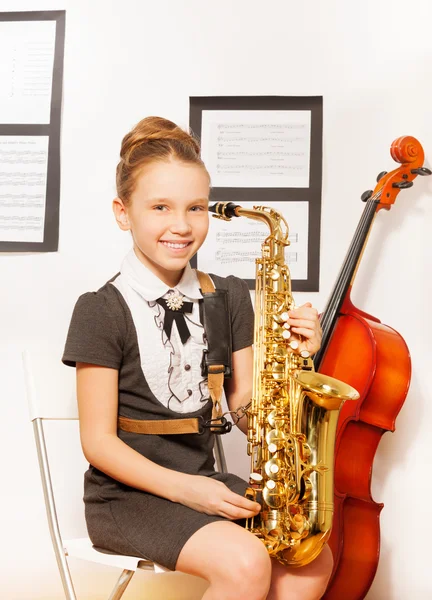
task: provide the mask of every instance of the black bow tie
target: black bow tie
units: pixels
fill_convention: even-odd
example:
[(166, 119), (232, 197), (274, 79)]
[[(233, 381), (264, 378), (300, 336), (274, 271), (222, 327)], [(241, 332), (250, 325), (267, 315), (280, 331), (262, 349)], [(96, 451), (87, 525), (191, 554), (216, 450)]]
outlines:
[(183, 302), (179, 308), (170, 308), (166, 299), (160, 298), (155, 301), (165, 309), (165, 313), (163, 329), (170, 340), (173, 322), (175, 320), (182, 342), (184, 345), (191, 335), (183, 313), (192, 313), (193, 307), (193, 302)]

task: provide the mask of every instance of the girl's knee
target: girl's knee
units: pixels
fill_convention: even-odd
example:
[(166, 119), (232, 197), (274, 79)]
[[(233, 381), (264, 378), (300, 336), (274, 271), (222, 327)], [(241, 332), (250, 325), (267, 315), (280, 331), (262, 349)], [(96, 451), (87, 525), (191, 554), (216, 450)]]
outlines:
[(330, 547), (326, 544), (319, 555), (312, 564), (316, 572), (316, 576), (324, 582), (326, 587), (331, 575), (333, 568), (334, 561), (333, 560), (333, 556)]
[(273, 563), (273, 569), (271, 589), (269, 596), (269, 600), (286, 600), (288, 597), (291, 600), (319, 600), (324, 594), (326, 589), (332, 572), (333, 562), (332, 554), (329, 548), (325, 546), (319, 556), (312, 562), (305, 566), (298, 568), (289, 568), (283, 566), (275, 560)]
[(235, 548), (235, 552), (228, 552), (229, 556), (225, 565), (227, 578), (232, 581), (230, 585), (235, 599), (262, 600), (266, 598), (271, 584), (272, 564), (267, 551), (262, 542), (253, 537), (239, 548)]
[(257, 599), (266, 598), (271, 582), (272, 566), (270, 558), (264, 544), (256, 538), (251, 536), (249, 539), (242, 540), (243, 543), (227, 549), (226, 557), (224, 561), (224, 576), (234, 592), (233, 598), (240, 599), (238, 598)]
[(242, 573), (250, 579), (262, 580), (270, 582), (271, 578), (272, 568), (271, 560), (263, 543), (255, 537), (250, 542), (244, 549), (241, 556), (237, 555), (234, 559), (234, 564), (238, 564)]
[(334, 562), (332, 553), (328, 545), (325, 545), (319, 556), (317, 557), (315, 566), (316, 572), (316, 581), (317, 593), (316, 598), (320, 598), (324, 594), (331, 576)]
[(310, 571), (308, 578), (310, 584), (305, 596), (304, 597), (305, 600), (318, 600), (323, 596), (325, 592), (332, 573), (333, 565), (333, 556), (329, 547), (325, 545), (320, 554), (313, 562), (308, 565)]
[[(259, 600), (266, 597), (271, 582), (271, 562), (264, 544), (254, 536), (237, 525), (227, 522), (217, 522), (206, 526), (196, 532), (186, 544), (179, 556), (176, 569), (181, 571), (205, 578), (218, 593), (220, 597), (233, 598), (238, 599), (243, 598)], [(212, 544), (208, 543), (211, 538)]]

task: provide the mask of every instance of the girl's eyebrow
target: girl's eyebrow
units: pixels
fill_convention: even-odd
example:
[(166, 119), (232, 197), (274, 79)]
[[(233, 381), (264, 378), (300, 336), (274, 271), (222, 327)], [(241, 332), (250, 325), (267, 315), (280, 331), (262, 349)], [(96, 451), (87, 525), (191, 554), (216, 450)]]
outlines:
[[(169, 203), (175, 203), (178, 201), (168, 198), (151, 198), (146, 200), (148, 201), (146, 202), (153, 203), (160, 203), (164, 202)], [(202, 197), (204, 198), (199, 198), (188, 201), (188, 204), (192, 204), (202, 202), (206, 203), (210, 200), (206, 197)]]

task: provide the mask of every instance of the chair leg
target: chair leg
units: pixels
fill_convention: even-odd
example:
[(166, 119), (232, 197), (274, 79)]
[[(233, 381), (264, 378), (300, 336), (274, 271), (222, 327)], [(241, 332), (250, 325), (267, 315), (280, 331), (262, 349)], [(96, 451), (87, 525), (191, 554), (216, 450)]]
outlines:
[(227, 466), (223, 448), (221, 437), (223, 437), (219, 435), (215, 435), (214, 455), (215, 454), (217, 470), (222, 473), (227, 473)]
[(136, 571), (124, 569), (120, 576), (108, 600), (120, 600), (135, 572)]
[(54, 550), (65, 594), (67, 600), (76, 600), (76, 596), (68, 565), (64, 551), (58, 523), (50, 474), (42, 421), (41, 419), (34, 419), (33, 425), (40, 469), (48, 523)]

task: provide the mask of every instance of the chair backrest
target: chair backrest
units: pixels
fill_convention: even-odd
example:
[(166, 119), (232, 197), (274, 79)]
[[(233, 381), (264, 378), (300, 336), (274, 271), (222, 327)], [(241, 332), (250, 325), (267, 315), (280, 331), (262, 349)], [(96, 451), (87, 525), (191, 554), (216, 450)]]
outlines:
[(23, 361), (27, 392), (30, 417), (32, 421), (37, 418), (48, 419), (78, 419), (75, 378), (75, 369), (65, 366), (61, 361), (61, 356), (59, 352), (43, 350), (44, 351), (24, 351), (23, 356)]

